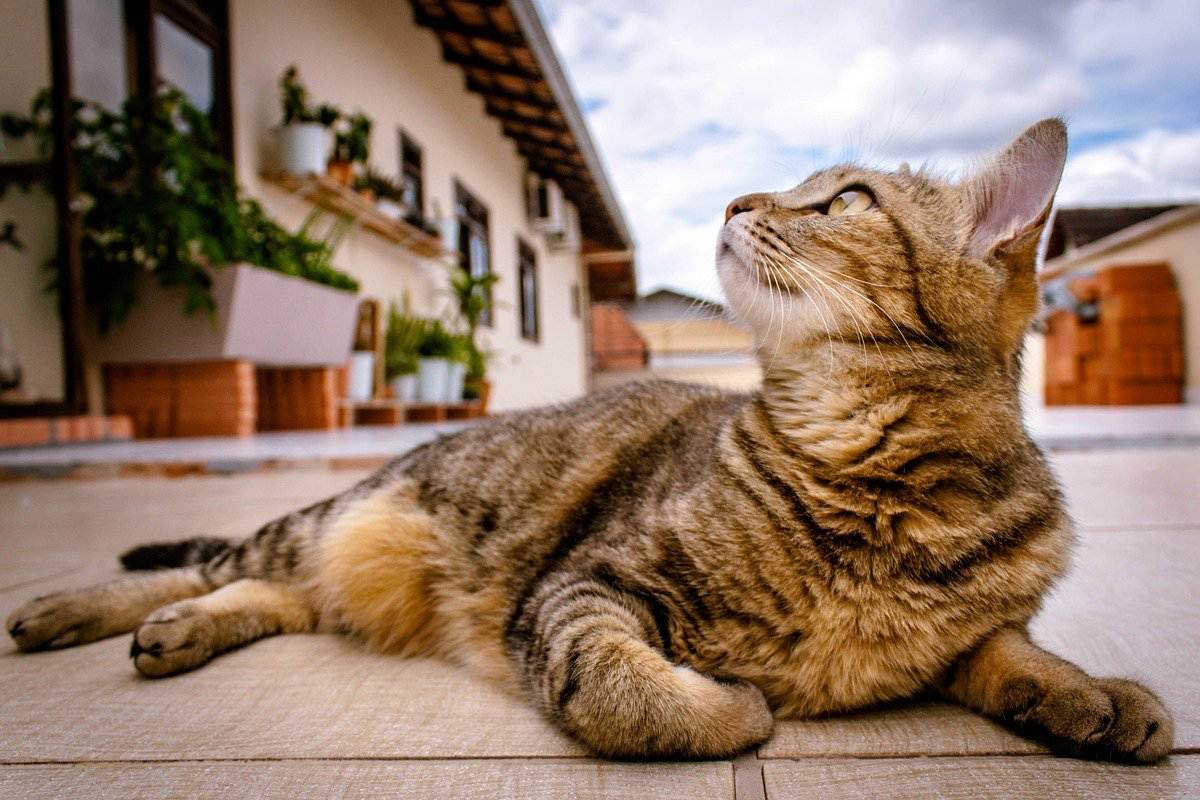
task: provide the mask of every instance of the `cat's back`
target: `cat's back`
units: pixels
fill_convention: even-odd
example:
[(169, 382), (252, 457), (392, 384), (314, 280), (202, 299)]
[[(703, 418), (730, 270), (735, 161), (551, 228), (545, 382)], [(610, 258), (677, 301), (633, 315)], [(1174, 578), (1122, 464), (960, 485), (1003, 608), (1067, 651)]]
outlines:
[(390, 471), (400, 473), (422, 485), (427, 507), (442, 497), (477, 498), (493, 506), (528, 500), (549, 490), (562, 494), (593, 481), (628, 453), (637, 451), (667, 426), (689, 416), (695, 420), (684, 425), (696, 429), (712, 427), (728, 411), (749, 398), (709, 387), (663, 380), (643, 380), (590, 394), (576, 401), (505, 414), (426, 444), (397, 460)]

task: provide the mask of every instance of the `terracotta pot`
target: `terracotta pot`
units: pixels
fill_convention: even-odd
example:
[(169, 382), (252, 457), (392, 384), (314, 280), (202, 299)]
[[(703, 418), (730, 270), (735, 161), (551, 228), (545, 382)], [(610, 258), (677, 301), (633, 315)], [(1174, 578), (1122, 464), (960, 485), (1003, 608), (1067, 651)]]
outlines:
[(352, 162), (330, 160), (327, 165), (326, 172), (327, 176), (337, 183), (347, 187), (352, 185), (354, 176)]
[(184, 291), (164, 288), (144, 277), (138, 287), (138, 300), (126, 319), (98, 339), (97, 353), (102, 363), (221, 361), (243, 359), (259, 365), (306, 366), (341, 364), (349, 359), (358, 306), (357, 294), (247, 264), (236, 264), (214, 271), (212, 291), (217, 308), (214, 320), (204, 313), (183, 314)]
[(467, 382), (470, 386), (474, 388), (478, 403), (477, 412), (479, 416), (486, 416), (488, 411), (488, 406), (490, 398), (491, 386), (490, 381), (484, 380), (473, 379)]

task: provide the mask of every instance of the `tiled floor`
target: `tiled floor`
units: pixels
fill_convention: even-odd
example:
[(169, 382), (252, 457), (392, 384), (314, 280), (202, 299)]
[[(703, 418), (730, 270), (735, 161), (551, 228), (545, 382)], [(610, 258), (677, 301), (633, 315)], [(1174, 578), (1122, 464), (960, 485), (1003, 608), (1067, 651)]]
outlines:
[[(667, 798), (1016, 797), (1200, 797), (1200, 670), (1195, 655), (1200, 619), (1200, 447), (1175, 447), (1057, 453), (1054, 458), (1082, 533), (1073, 572), (1055, 591), (1035, 626), (1036, 638), (1093, 671), (1138, 677), (1160, 693), (1177, 717), (1177, 749), (1168, 762), (1152, 768), (1120, 767), (1053, 758), (997, 726), (949, 705), (919, 703), (826, 720), (782, 723), (765, 747), (736, 761), (671, 764), (606, 763), (590, 758), (521, 702), (443, 663), (372, 656), (349, 641), (327, 635), (283, 637), (257, 643), (190, 674), (159, 681), (139, 680), (128, 663), (126, 637), (53, 653), (21, 654), (0, 643), (0, 797), (492, 797)], [(113, 554), (134, 542), (199, 535), (241, 536), (272, 516), (340, 489), (362, 473), (314, 469), (225, 477), (25, 482), (0, 485), (0, 617), (33, 595), (114, 576)]]
[[(204, 438), (104, 443), (0, 450), (0, 474), (60, 476), (79, 466), (110, 467), (109, 473), (90, 470), (89, 475), (119, 474), (118, 466), (185, 465), (193, 472), (242, 472), (265, 466), (325, 466), (332, 463), (382, 461), (439, 435), (470, 423), (455, 423), (360, 427), (331, 431), (266, 433), (247, 438)], [(1137, 446), (1200, 446), (1200, 405), (1123, 408), (1086, 407), (1033, 409), (1026, 415), (1029, 429), (1046, 449), (1088, 449)]]

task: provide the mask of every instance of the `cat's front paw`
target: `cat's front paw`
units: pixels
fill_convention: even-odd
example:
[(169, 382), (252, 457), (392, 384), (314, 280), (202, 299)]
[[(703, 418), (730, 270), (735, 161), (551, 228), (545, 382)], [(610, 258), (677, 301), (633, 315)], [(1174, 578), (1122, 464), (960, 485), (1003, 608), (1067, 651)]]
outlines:
[(1084, 685), (1041, 687), (1031, 682), (1011, 687), (1012, 691), (1025, 694), (1027, 698), (1023, 710), (1013, 715), (1013, 722), (1057, 751), (1077, 757), (1134, 763), (1153, 763), (1166, 756), (1172, 747), (1174, 728), (1170, 713), (1151, 692), (1135, 682), (1121, 679), (1095, 679)]
[(194, 669), (208, 662), (215, 653), (216, 626), (212, 617), (197, 607), (195, 601), (185, 600), (161, 608), (150, 614), (134, 634), (130, 655), (138, 672), (147, 677), (162, 677)]
[(62, 648), (95, 640), (104, 636), (102, 613), (94, 605), (89, 598), (78, 592), (63, 592), (36, 598), (14, 611), (6, 620), (6, 628), (19, 649), (23, 651)]

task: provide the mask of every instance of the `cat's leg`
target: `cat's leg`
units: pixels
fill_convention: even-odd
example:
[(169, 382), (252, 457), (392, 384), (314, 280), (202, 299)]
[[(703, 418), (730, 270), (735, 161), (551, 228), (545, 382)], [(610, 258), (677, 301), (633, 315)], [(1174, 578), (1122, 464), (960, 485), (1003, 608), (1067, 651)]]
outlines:
[(136, 668), (142, 675), (157, 677), (183, 672), (201, 666), (214, 656), (264, 637), (287, 633), (311, 632), (315, 628), (318, 615), (304, 595), (297, 589), (281, 583), (252, 579), (240, 579), (202, 597), (182, 600), (160, 608), (149, 615), (135, 632), (131, 653)]
[(652, 758), (729, 756), (765, 741), (773, 728), (773, 716), (762, 693), (752, 685), (717, 681), (687, 667), (670, 663), (660, 650), (661, 639), (651, 615), (638, 599), (627, 596), (600, 582), (584, 580), (563, 584), (534, 598), (534, 605), (509, 637), (509, 646), (528, 686), (544, 712), (595, 751), (606, 756)]
[(1074, 665), (1034, 645), (1023, 630), (1005, 628), (992, 635), (953, 666), (942, 692), (972, 709), (1005, 722), (1018, 731), (1041, 741), (1057, 752), (1078, 757), (1151, 764), (1167, 755), (1173, 743), (1173, 720), (1163, 705), (1149, 690), (1129, 680), (1091, 677)]
[(216, 588), (199, 567), (188, 567), (123, 578), (96, 586), (39, 597), (19, 608), (8, 617), (6, 627), (20, 650), (27, 651), (67, 647), (133, 631), (151, 611), (168, 603), (204, 594)]

